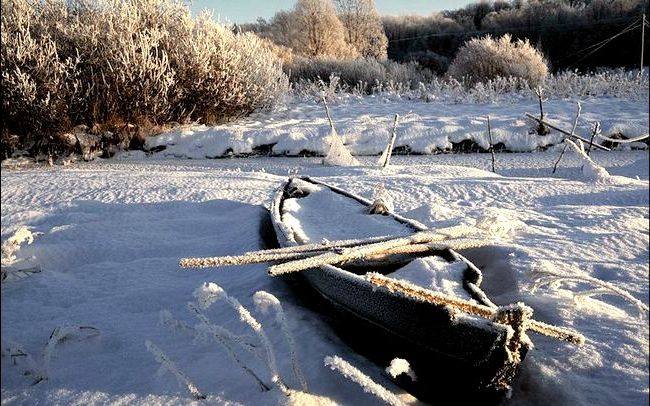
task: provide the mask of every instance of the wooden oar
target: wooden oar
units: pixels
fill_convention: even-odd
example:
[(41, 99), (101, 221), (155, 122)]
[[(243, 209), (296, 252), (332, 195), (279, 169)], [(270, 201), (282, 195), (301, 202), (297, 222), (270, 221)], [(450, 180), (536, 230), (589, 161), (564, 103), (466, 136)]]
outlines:
[[(321, 255), (331, 250), (344, 254), (347, 251), (345, 247), (336, 246), (317, 250), (316, 249), (304, 251), (275, 252), (257, 251), (236, 256), (207, 257), (201, 258), (183, 258), (180, 262), (181, 267), (188, 268), (192, 267), (199, 268), (249, 264), (267, 262), (290, 261), (294, 261), (316, 256)], [(401, 254), (406, 255), (415, 255), (453, 247), (453, 249), (465, 249), (474, 248), (491, 244), (490, 240), (468, 238), (447, 239), (440, 243), (414, 244), (396, 247), (378, 253), (377, 255), (386, 256), (397, 255)]]
[[(407, 297), (441, 306), (452, 306), (461, 310), (466, 313), (475, 315), (491, 319), (497, 314), (498, 310), (493, 308), (433, 291), (402, 281), (395, 279), (376, 273), (369, 273), (365, 275), (367, 281), (376, 286), (384, 288), (392, 292), (398, 292)], [(585, 337), (579, 333), (571, 330), (551, 325), (535, 320), (529, 320), (527, 327), (530, 331), (572, 343), (578, 345), (584, 344)]]
[[(446, 234), (441, 234), (437, 232), (430, 231), (428, 232), (419, 232), (412, 235), (376, 243), (358, 246), (344, 250), (344, 252), (326, 252), (319, 255), (271, 266), (268, 273), (275, 276), (317, 267), (324, 265), (329, 265), (358, 260), (377, 254), (381, 253), (394, 248), (416, 244), (443, 243), (436, 249), (449, 248), (455, 249), (452, 245), (451, 238)], [(456, 249), (465, 249), (461, 247)]]
[[(234, 265), (241, 265), (264, 262), (287, 261), (291, 261), (312, 256), (306, 254), (312, 252), (322, 253), (329, 250), (336, 249), (343, 249), (347, 247), (360, 246), (393, 240), (399, 237), (391, 236), (381, 236), (362, 239), (352, 239), (299, 245), (275, 249), (263, 250), (248, 252), (240, 255), (216, 257), (190, 258), (182, 258), (180, 261), (180, 266), (185, 268), (192, 267), (210, 267)], [(440, 234), (440, 240), (456, 238), (476, 233), (476, 229), (471, 228), (464, 226), (454, 226), (436, 230), (436, 234)]]

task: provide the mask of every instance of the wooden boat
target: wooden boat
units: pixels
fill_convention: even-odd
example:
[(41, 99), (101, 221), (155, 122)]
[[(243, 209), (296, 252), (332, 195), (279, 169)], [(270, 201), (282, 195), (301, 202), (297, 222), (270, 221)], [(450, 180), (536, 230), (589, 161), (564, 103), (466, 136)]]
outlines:
[[(340, 266), (326, 265), (292, 274), (314, 290), (335, 313), (337, 331), (348, 339), (356, 350), (385, 368), (395, 358), (407, 359), (416, 377), (416, 381), (402, 374), (396, 381), (421, 399), (444, 403), (472, 399), (487, 403), (499, 402), (507, 393), (531, 344), (516, 322), (495, 321), (468, 314), (449, 306), (432, 304), (375, 286), (363, 276), (369, 272), (379, 272), (391, 278), (412, 281), (423, 275), (430, 289), (438, 289), (446, 295), (460, 298), (496, 310), (495, 306), (480, 288), (482, 272), (463, 256), (451, 249), (443, 249), (419, 258), (407, 255), (374, 257)], [(385, 210), (380, 214), (369, 214), (372, 202), (330, 185), (308, 178), (294, 178), (288, 180), (279, 190), (272, 203), (271, 216), (279, 246), (286, 247), (344, 239), (365, 238), (386, 235), (409, 235), (426, 229), (423, 225)]]

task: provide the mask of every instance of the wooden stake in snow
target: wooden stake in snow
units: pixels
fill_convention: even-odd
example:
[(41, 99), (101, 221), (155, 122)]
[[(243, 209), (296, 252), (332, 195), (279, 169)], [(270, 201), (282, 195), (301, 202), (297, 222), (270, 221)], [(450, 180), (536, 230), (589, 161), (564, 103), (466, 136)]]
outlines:
[[(581, 110), (581, 105), (579, 101), (577, 104), (577, 111), (573, 126), (570, 135), (569, 133), (569, 137), (575, 136), (575, 128), (576, 130), (578, 120), (580, 116)], [(556, 173), (557, 167), (565, 152), (569, 144), (565, 143), (564, 142), (564, 146), (559, 156), (557, 161), (555, 162), (554, 167), (552, 173)]]
[(586, 152), (587, 156), (589, 156), (593, 143), (594, 138), (601, 133), (601, 126), (599, 121), (596, 121), (592, 126), (592, 132), (589, 146)]
[(539, 101), (540, 113), (540, 121), (537, 123), (539, 124), (536, 131), (538, 135), (546, 135), (550, 132), (549, 131), (546, 127), (543, 122), (544, 118), (543, 105), (543, 98), (544, 90), (541, 86), (537, 86), (535, 89), (535, 93), (537, 96)]
[[(544, 124), (553, 129), (561, 133), (566, 135), (580, 140), (588, 144), (592, 144), (588, 140), (575, 134), (570, 133), (565, 130), (553, 125), (548, 123), (549, 122), (544, 121)], [(610, 149), (596, 143), (592, 143), (594, 147), (606, 151), (610, 151)], [(534, 120), (539, 122), (540, 120), (536, 117), (528, 113), (525, 113), (526, 116)]]
[(326, 99), (324, 94), (322, 94), (322, 100), (326, 110), (326, 114), (331, 128), (331, 130), (334, 134), (336, 131), (334, 125)]
[(491, 154), (492, 168), (492, 172), (495, 173), (495, 157), (494, 146), (491, 134), (490, 116), (488, 114), (487, 119), (488, 131), (489, 149)]
[(399, 115), (395, 113), (394, 123), (390, 139), (385, 150), (383, 152), (378, 162), (379, 166), (383, 167), (387, 167), (389, 165), (396, 136), (396, 128), (398, 123)]
[(641, 33), (641, 47), (640, 68), (640, 75), (642, 75), (643, 71), (644, 48), (645, 36), (646, 15), (644, 12), (642, 16)]
[(325, 106), (327, 117), (331, 128), (330, 135), (330, 146), (327, 155), (323, 160), (323, 165), (344, 166), (356, 166), (360, 164), (356, 158), (355, 159), (346, 147), (341, 139), (338, 135), (335, 129), (328, 105), (327, 104), (324, 94), (323, 93), (322, 99)]
[[(379, 287), (384, 288), (392, 292), (397, 292), (407, 297), (433, 304), (443, 306), (452, 306), (466, 313), (492, 319), (497, 315), (499, 309), (494, 309), (487, 306), (476, 304), (472, 302), (436, 292), (402, 281), (384, 276), (378, 273), (368, 273), (365, 278), (372, 284)], [(528, 327), (529, 330), (534, 332), (578, 345), (583, 345), (585, 340), (584, 336), (571, 330), (558, 327), (534, 320), (530, 320)]]

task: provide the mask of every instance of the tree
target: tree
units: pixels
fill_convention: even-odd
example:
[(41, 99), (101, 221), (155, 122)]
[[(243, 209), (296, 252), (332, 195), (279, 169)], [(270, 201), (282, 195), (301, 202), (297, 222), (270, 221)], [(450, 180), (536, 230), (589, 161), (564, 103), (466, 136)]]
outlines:
[(388, 41), (383, 28), (381, 20), (376, 11), (374, 0), (335, 0), (335, 2), (340, 19), (346, 31), (346, 39), (348, 43), (355, 47), (358, 52), (364, 57), (370, 57), (382, 60), (387, 59), (387, 51)]
[(358, 56), (356, 49), (345, 41), (345, 30), (343, 25), (336, 15), (336, 11), (330, 0), (299, 0), (291, 14), (295, 22), (295, 36), (291, 42), (292, 48), (300, 54), (311, 57), (331, 57), (339, 59), (350, 59)]

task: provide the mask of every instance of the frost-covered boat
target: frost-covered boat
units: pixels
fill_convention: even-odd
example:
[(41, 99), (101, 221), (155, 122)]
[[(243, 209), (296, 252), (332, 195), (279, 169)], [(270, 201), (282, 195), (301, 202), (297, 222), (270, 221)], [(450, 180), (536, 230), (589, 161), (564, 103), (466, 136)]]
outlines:
[[(448, 248), (421, 256), (389, 255), (378, 256), (340, 266), (326, 265), (294, 274), (316, 291), (336, 311), (337, 331), (353, 342), (354, 348), (385, 368), (394, 358), (407, 359), (417, 381), (400, 374), (397, 381), (422, 399), (455, 400), (468, 397), (482, 400), (498, 400), (507, 393), (530, 346), (528, 339), (516, 321), (517, 317), (502, 316), (498, 322), (469, 314), (450, 306), (432, 304), (372, 285), (364, 275), (370, 272), (379, 272), (391, 278), (408, 282), (440, 293), (491, 308), (502, 315), (479, 287), (482, 277), (480, 270), (464, 257)], [(271, 216), (279, 245), (286, 247), (348, 239), (365, 239), (378, 236), (399, 236), (425, 230), (423, 225), (390, 212), (370, 214), (372, 202), (327, 184), (308, 178), (293, 178), (284, 184), (275, 197), (271, 209)]]

